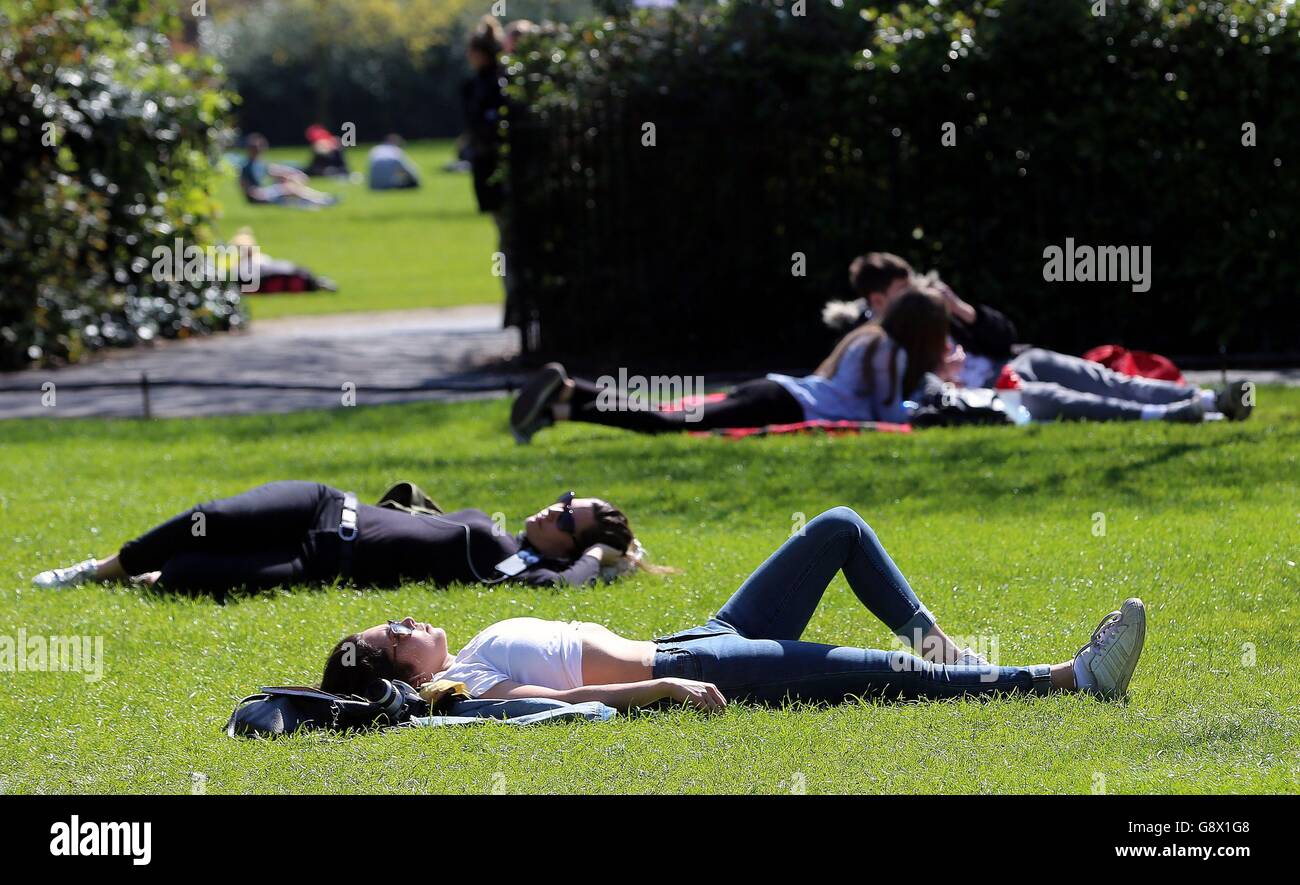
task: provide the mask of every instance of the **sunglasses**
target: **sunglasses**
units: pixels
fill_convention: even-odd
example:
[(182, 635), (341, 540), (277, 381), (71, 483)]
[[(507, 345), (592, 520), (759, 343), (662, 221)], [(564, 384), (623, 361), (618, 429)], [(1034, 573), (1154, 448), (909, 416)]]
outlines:
[(416, 629), (407, 625), (401, 621), (395, 620), (389, 620), (387, 623), (387, 633), (395, 640), (412, 635), (416, 632)]
[(562, 511), (556, 522), (558, 528), (576, 539), (576, 521), (572, 506), (575, 495), (575, 491), (568, 491), (559, 497), (556, 503), (562, 505)]

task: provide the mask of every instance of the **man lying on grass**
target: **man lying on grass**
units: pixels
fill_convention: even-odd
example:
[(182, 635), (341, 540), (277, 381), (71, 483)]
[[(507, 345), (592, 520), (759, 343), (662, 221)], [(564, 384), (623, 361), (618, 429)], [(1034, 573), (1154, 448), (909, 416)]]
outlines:
[[(515, 618), (491, 625), (452, 656), (445, 631), (406, 617), (344, 638), (333, 649), (325, 668), (321, 689), (338, 694), (363, 696), (376, 679), (400, 679), (416, 686), (440, 680), (463, 683), (472, 697), (492, 699), (543, 698), (572, 702), (596, 701), (624, 709), (670, 700), (718, 711), (731, 700), (777, 704), (787, 699), (834, 703), (858, 696), (913, 699), (1079, 690), (1110, 700), (1124, 696), (1141, 652), (1145, 633), (1145, 608), (1139, 599), (1131, 599), (1105, 617), (1074, 658), (1054, 665), (996, 667), (968, 649), (958, 649), (917, 598), (868, 525), (852, 509), (841, 507), (822, 513), (759, 567), (707, 624), (651, 641), (630, 640), (594, 623)], [(920, 655), (799, 641), (829, 582), (841, 569), (861, 602)]]
[(449, 513), (411, 512), (357, 503), (354, 495), (316, 482), (282, 481), (264, 484), (239, 495), (195, 506), (122, 546), (118, 554), (40, 573), (32, 581), (40, 588), (68, 587), (92, 581), (127, 581), (130, 577), (168, 592), (222, 595), (237, 588), (253, 591), (304, 583), (330, 583), (342, 579), (363, 587), (395, 587), (406, 581), (428, 580), (436, 584), (518, 581), (534, 586), (586, 585), (602, 574), (610, 578), (634, 569), (665, 570), (648, 564), (623, 512), (599, 498), (577, 498), (571, 491), (526, 520), (523, 533), (507, 533), (483, 510), (467, 509)]

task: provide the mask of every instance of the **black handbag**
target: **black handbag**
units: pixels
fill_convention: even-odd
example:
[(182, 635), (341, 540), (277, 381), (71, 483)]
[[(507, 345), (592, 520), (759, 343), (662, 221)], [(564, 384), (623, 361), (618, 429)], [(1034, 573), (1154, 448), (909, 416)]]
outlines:
[(921, 399), (919, 406), (912, 415), (910, 423), (917, 428), (944, 426), (984, 425), (989, 426), (1011, 425), (1015, 423), (1002, 400), (998, 398), (993, 390), (982, 388), (963, 388), (947, 385), (940, 389), (928, 391)]
[(236, 706), (224, 728), (229, 737), (270, 737), (291, 734), (301, 729), (324, 729), (336, 731), (397, 726), (416, 716), (429, 715), (429, 706), (411, 686), (399, 680), (379, 680), (368, 698), (341, 696), (310, 687), (298, 686), (263, 687), (259, 693), (245, 697)]

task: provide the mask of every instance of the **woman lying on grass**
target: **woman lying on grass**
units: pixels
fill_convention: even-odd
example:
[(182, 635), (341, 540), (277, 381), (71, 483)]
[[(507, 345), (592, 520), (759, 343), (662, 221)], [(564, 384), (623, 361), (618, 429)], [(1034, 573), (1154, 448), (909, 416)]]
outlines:
[(362, 587), (394, 587), (405, 581), (489, 583), (510, 579), (536, 586), (587, 585), (603, 570), (608, 577), (638, 567), (651, 570), (624, 514), (600, 498), (576, 498), (572, 491), (525, 520), (525, 530), (517, 535), (503, 531), (483, 510), (469, 509), (445, 514), (415, 513), (356, 503), (355, 496), (319, 483), (286, 481), (265, 484), (242, 494), (196, 506), (122, 546), (118, 554), (102, 560), (92, 558), (70, 567), (41, 572), (33, 581), (40, 588), (68, 587), (91, 581), (125, 581), (131, 576), (170, 592), (223, 594), (237, 588), (253, 590), (303, 583), (327, 584), (345, 578)]
[(816, 420), (874, 421), (904, 423), (910, 420), (904, 402), (917, 396), (930, 374), (939, 370), (945, 356), (949, 317), (942, 295), (930, 289), (911, 289), (893, 298), (880, 323), (868, 323), (845, 336), (812, 375), (797, 378), (776, 373), (736, 386), (722, 400), (704, 403), (698, 410), (657, 410), (630, 400), (622, 392), (604, 391), (594, 382), (569, 377), (561, 364), (549, 363), (527, 382), (511, 407), (511, 431), (519, 442), (526, 443), (538, 431), (558, 421), (582, 421), (649, 433), (761, 426)]
[[(840, 507), (819, 515), (760, 566), (707, 624), (651, 641), (630, 640), (592, 623), (515, 618), (488, 626), (453, 656), (444, 630), (406, 618), (341, 639), (327, 660), (321, 688), (332, 693), (362, 695), (376, 679), (400, 679), (416, 686), (439, 679), (463, 683), (473, 698), (547, 698), (570, 702), (597, 701), (623, 709), (673, 700), (716, 711), (732, 700), (775, 704), (787, 699), (834, 703), (856, 696), (915, 699), (1017, 692), (1082, 691), (1113, 700), (1124, 696), (1144, 643), (1145, 613), (1142, 601), (1133, 598), (1105, 617), (1074, 658), (1054, 665), (995, 667), (973, 652), (957, 648), (922, 605), (866, 523), (851, 509)], [(863, 604), (920, 654), (835, 646), (798, 640), (833, 577), (840, 569)]]

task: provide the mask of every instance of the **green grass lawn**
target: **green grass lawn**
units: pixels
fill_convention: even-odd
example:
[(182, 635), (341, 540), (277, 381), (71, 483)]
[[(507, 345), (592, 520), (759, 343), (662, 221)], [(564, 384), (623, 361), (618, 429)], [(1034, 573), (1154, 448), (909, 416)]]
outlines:
[[(504, 401), (346, 409), (281, 416), (162, 421), (25, 421), (0, 424), (0, 515), (9, 541), (0, 553), (0, 633), (103, 635), (107, 669), (98, 683), (75, 673), (0, 673), (0, 792), (190, 792), (193, 773), (205, 774), (207, 792), (487, 793), (492, 792), (1070, 792), (1295, 792), (1300, 785), (1300, 548), (1300, 390), (1264, 389), (1255, 419), (1240, 425), (1175, 426), (1150, 423), (927, 431), (908, 437), (717, 439), (654, 438), (572, 424), (542, 434), (531, 448), (510, 442)], [(220, 730), (235, 700), (263, 685), (314, 682), (330, 645), (346, 632), (409, 613), (447, 628), (454, 649), (490, 621), (520, 615), (597, 620), (630, 637), (648, 638), (706, 620), (760, 561), (789, 535), (794, 513), (814, 514), (834, 504), (850, 504), (868, 519), (922, 598), (954, 635), (994, 637), (1003, 663), (1052, 662), (1070, 657), (1104, 613), (1132, 594), (1149, 605), (1148, 647), (1126, 706), (1076, 696), (916, 703), (856, 703), (833, 708), (732, 708), (715, 718), (684, 709), (639, 713), (605, 724), (427, 729), (344, 738), (316, 733), (270, 742), (227, 739)], [(475, 506), (519, 520), (567, 488), (604, 495), (627, 510), (652, 554), (682, 571), (588, 590), (407, 586), (396, 591), (296, 590), (220, 604), (97, 586), (37, 593), (27, 583), (37, 570), (105, 552), (188, 505), (276, 478), (329, 481), (373, 499), (393, 479), (414, 478), (447, 507)], [(862, 610), (841, 579), (832, 587), (805, 637), (848, 644), (885, 645), (888, 631)], [(1097, 513), (1105, 514), (1105, 536), (1094, 535)]]
[[(422, 188), (409, 191), (370, 191), (364, 183), (312, 179), (313, 187), (341, 195), (342, 202), (333, 207), (312, 211), (247, 203), (239, 189), (235, 172), (229, 173), (218, 195), (225, 211), (216, 229), (226, 239), (245, 226), (251, 227), (261, 248), (273, 257), (291, 260), (338, 282), (339, 292), (249, 297), (254, 319), (293, 315), (435, 307), (496, 302), (503, 298), (500, 278), (492, 276), (491, 255), (498, 249), (496, 228), (490, 216), (478, 213), (469, 175), (445, 173), (440, 168), (454, 157), (451, 140), (410, 143), (406, 149), (422, 173)], [(302, 165), (309, 159), (307, 146), (270, 150), (272, 161)], [(368, 145), (347, 150), (350, 167), (364, 175)]]

